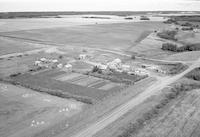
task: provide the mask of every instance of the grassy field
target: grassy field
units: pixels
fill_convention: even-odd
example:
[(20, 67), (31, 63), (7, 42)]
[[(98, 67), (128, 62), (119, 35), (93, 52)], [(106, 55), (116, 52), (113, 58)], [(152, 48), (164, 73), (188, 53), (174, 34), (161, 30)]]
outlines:
[[(53, 125), (67, 119), (69, 119), (74, 115), (80, 112), (84, 107), (82, 103), (71, 100), (63, 99), (53, 96), (45, 94), (38, 93), (34, 91), (28, 89), (7, 84), (3, 83), (0, 83), (0, 136), (3, 137), (13, 136), (18, 137), (36, 136), (42, 132), (43, 132)], [(62, 128), (66, 128), (63, 125)]]
[(118, 50), (121, 49), (123, 50), (135, 45), (138, 41), (142, 40), (140, 35), (144, 36), (145, 32), (148, 31), (154, 31), (154, 30), (166, 27), (166, 25), (160, 22), (141, 22), (139, 23), (125, 23), (97, 25), (90, 25), (82, 26), (57, 28), (45, 29), (41, 29), (22, 31), (9, 32), (1, 33), (3, 35), (13, 36), (17, 37), (24, 38), (43, 41), (46, 42), (50, 42), (58, 44), (69, 45), (73, 46), (90, 47), (105, 48)]

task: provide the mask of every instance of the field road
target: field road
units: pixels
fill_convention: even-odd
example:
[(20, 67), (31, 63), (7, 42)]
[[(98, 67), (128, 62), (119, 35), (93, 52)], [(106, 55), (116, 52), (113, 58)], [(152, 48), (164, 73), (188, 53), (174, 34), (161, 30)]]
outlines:
[[(143, 92), (126, 103), (120, 106), (106, 115), (101, 118), (101, 119), (82, 130), (78, 133), (72, 136), (73, 137), (91, 137), (95, 135), (96, 133), (105, 128), (110, 124), (118, 119), (136, 106), (140, 104), (153, 95), (157, 94), (162, 89), (169, 85), (173, 83), (195, 68), (198, 67), (200, 67), (200, 59), (199, 59), (196, 61), (191, 65), (190, 65), (188, 69), (181, 73), (175, 76), (167, 77), (157, 82), (149, 87)], [(67, 136), (64, 132), (60, 137), (65, 137)]]

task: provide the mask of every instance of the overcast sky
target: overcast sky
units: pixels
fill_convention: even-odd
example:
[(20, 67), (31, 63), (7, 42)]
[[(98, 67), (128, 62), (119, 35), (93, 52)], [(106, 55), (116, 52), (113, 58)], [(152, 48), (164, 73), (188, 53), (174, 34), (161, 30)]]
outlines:
[(195, 11), (200, 11), (200, 0), (0, 0), (0, 11), (53, 11), (145, 11), (143, 10), (149, 11), (164, 10), (168, 10)]

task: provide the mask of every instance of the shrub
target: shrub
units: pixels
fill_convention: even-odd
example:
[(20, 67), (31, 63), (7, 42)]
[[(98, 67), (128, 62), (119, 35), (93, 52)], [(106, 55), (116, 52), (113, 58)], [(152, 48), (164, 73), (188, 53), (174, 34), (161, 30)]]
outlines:
[(162, 50), (174, 51), (175, 53), (177, 50), (177, 45), (170, 43), (166, 43), (162, 44)]
[(129, 20), (133, 20), (133, 18), (131, 17), (127, 17), (123, 19)]
[(102, 73), (102, 70), (100, 69), (96, 66), (94, 66), (92, 70), (93, 73), (97, 72), (98, 73)]
[(176, 23), (175, 24), (177, 23), (176, 20), (172, 19), (168, 19), (168, 20), (163, 22), (163, 23), (168, 24)]
[(57, 58), (62, 59), (63, 59), (63, 56), (61, 55)]
[(140, 20), (149, 20), (151, 19), (145, 16), (141, 16)]
[(200, 81), (200, 68), (197, 68), (195, 69), (189, 73), (188, 74), (187, 73), (185, 77), (189, 78), (190, 79), (197, 80), (195, 81)]
[(175, 37), (177, 33), (177, 31), (171, 31), (167, 30), (169, 31), (165, 31), (158, 33), (157, 32), (157, 36), (159, 36), (161, 38), (172, 40), (177, 41), (177, 39)]
[(16, 77), (20, 75), (21, 75), (20, 71), (19, 73), (11, 74), (10, 77)]
[(135, 60), (136, 58), (134, 54), (133, 56), (132, 54), (131, 59)]

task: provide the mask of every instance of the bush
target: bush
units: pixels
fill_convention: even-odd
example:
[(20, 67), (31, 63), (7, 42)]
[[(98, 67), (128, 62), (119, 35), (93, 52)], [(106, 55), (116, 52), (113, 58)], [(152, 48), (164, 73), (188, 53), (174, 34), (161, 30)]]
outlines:
[(192, 31), (193, 29), (193, 27), (185, 27), (181, 29), (184, 31)]
[(149, 20), (151, 19), (145, 16), (141, 16), (140, 20)]
[(162, 31), (164, 32), (157, 33), (157, 36), (161, 37), (160, 38), (172, 40), (177, 41), (177, 39), (175, 37), (177, 33), (177, 31)]
[(63, 56), (61, 55), (57, 58), (62, 59), (63, 59)]
[(194, 25), (188, 22), (185, 23), (181, 24), (181, 26), (192, 27)]
[(175, 53), (177, 50), (177, 45), (169, 43), (166, 43), (162, 44), (162, 50), (174, 51)]
[(102, 70), (100, 69), (96, 66), (94, 66), (92, 70), (93, 73), (97, 72), (98, 73), (102, 73)]
[(133, 18), (131, 17), (127, 17), (123, 19), (129, 20), (133, 20)]
[(177, 21), (173, 19), (168, 19), (168, 20), (163, 22), (163, 23), (168, 24), (170, 24), (175, 23), (176, 25)]
[(189, 78), (190, 79), (197, 80), (195, 81), (200, 81), (200, 68), (197, 68), (195, 69), (189, 73), (188, 74), (187, 73), (185, 77)]
[(16, 74), (11, 74), (10, 77), (16, 77), (22, 74), (20, 73), (14, 73)]
[(131, 59), (135, 60), (137, 58), (135, 57), (137, 56), (133, 55), (132, 54)]

